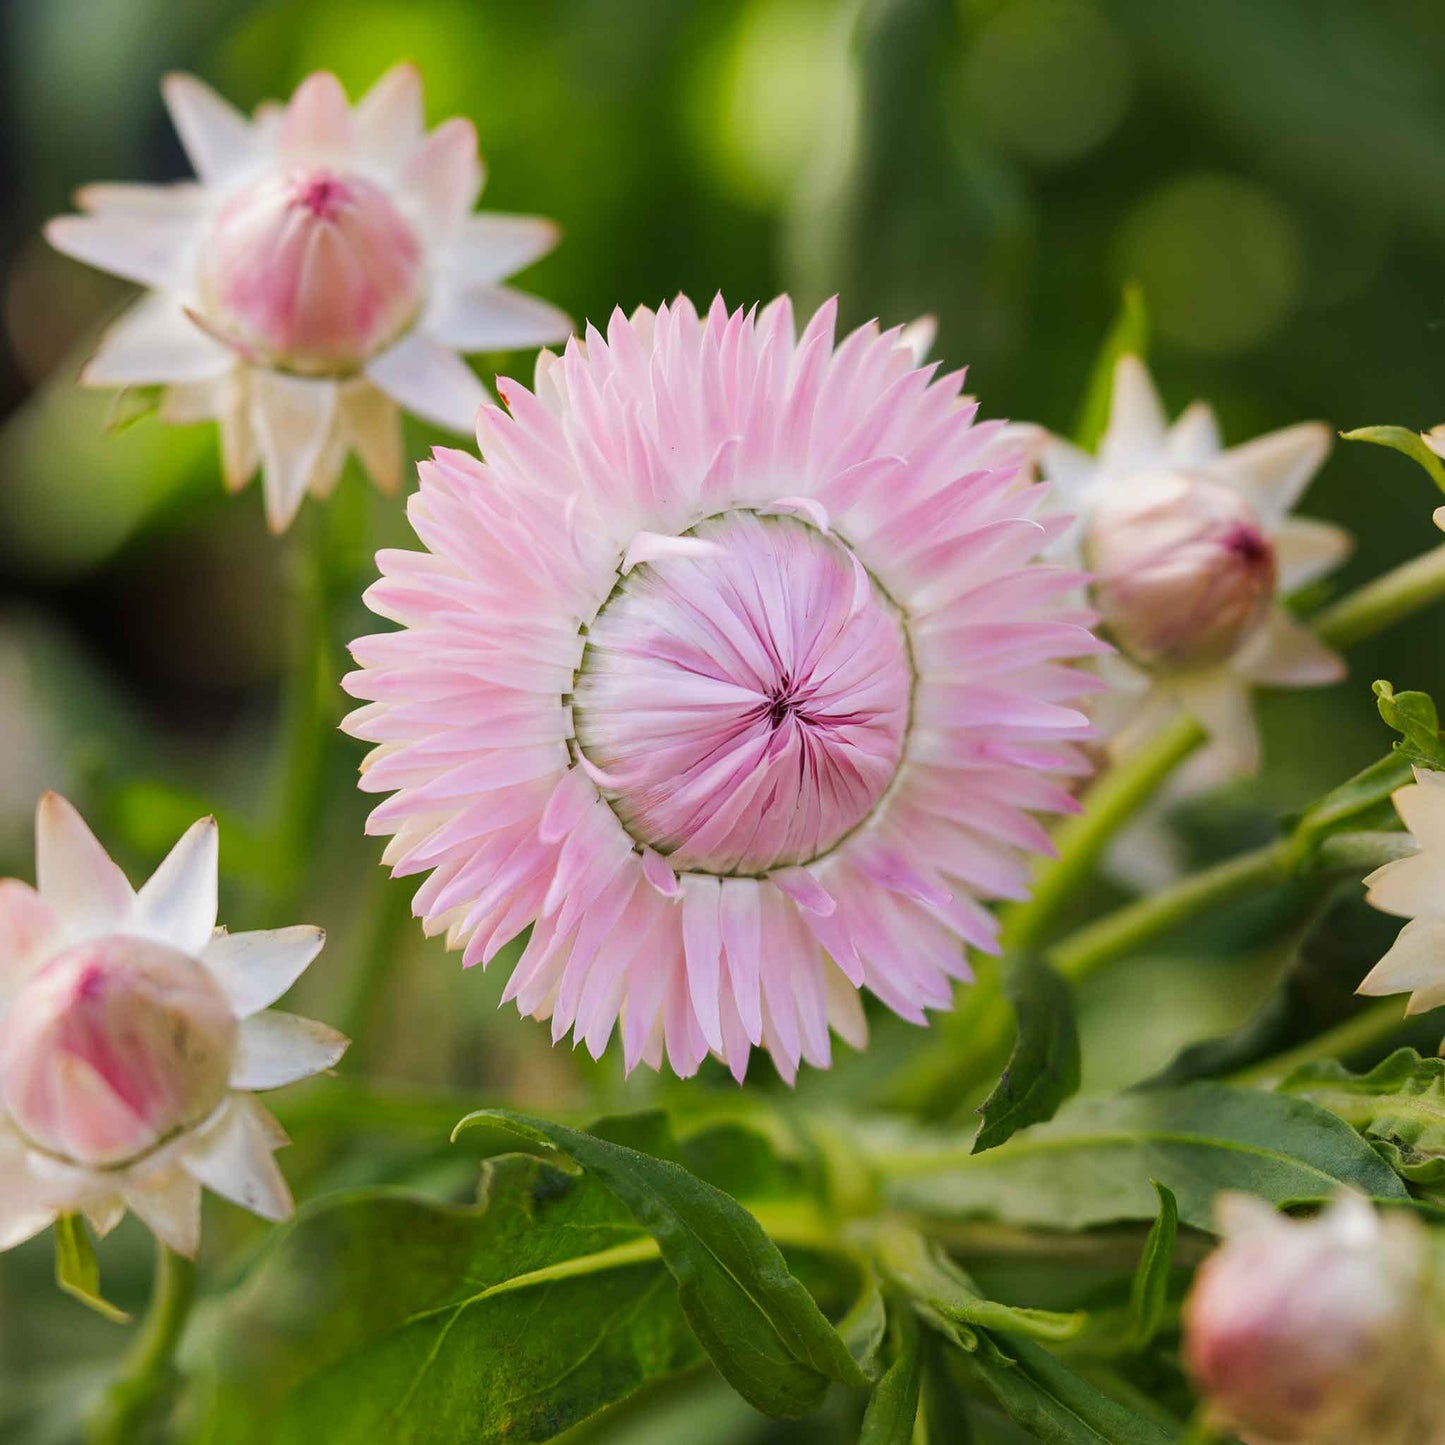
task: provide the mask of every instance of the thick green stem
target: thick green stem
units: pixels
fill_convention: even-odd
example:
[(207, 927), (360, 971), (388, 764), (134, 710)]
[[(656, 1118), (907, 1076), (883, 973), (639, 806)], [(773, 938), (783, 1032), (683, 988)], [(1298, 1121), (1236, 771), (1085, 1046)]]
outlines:
[(91, 1445), (128, 1445), (140, 1437), (147, 1422), (163, 1408), (174, 1386), (176, 1375), (173, 1359), (196, 1293), (194, 1264), (157, 1241), (154, 1282), (148, 1313), (118, 1375), (100, 1399), (90, 1421), (88, 1436)]
[(1445, 596), (1445, 544), (1382, 575), (1320, 612), (1313, 620), (1314, 631), (1331, 646), (1347, 649), (1385, 630)]

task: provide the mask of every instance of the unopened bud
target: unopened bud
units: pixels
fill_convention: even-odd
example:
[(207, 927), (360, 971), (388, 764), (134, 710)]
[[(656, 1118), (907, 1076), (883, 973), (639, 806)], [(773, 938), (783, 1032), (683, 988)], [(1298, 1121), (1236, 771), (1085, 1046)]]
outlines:
[(1173, 475), (1154, 479), (1139, 494), (1101, 506), (1093, 516), (1084, 543), (1086, 564), (1093, 573), (1095, 603), (1114, 641), (1131, 659), (1152, 670), (1185, 670), (1220, 662), (1232, 655), (1269, 612), (1278, 578), (1274, 549), (1250, 503), (1228, 487), (1202, 479)]
[(1225, 1243), (1202, 1265), (1184, 1312), (1186, 1362), (1218, 1425), (1238, 1433), (1248, 1445), (1440, 1445), (1444, 1405), (1441, 1395), (1441, 1327), (1434, 1298), (1429, 1240), (1416, 1220), (1400, 1212), (1383, 1217), (1363, 1198), (1348, 1194), (1312, 1221), (1292, 1221), (1250, 1195), (1225, 1195), (1217, 1212)]
[(153, 1148), (178, 1131), (205, 1118), (225, 1097), (238, 1027), (225, 995), (200, 963), (168, 947), (146, 939), (116, 936), (82, 943), (56, 956), (17, 993), (0, 1025), (0, 1096), (9, 1118), (32, 1145), (64, 1159), (89, 1167), (123, 1164)]
[(419, 239), (390, 198), (370, 180), (321, 168), (301, 168), (260, 180), (233, 196), (218, 210), (200, 256), (201, 319), (219, 337), (262, 362), (306, 374), (341, 374), (354, 369), (405, 331), (420, 309), (423, 284), (423, 254)]

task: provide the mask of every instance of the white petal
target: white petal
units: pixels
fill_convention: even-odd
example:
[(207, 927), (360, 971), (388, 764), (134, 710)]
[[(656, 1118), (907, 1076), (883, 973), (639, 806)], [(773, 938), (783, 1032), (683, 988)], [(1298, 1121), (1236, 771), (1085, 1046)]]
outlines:
[(183, 1160), (186, 1169), (206, 1187), (263, 1218), (276, 1221), (290, 1217), (294, 1207), (288, 1187), (273, 1158), (274, 1136), (261, 1118), (267, 1116), (245, 1095), (235, 1095), (224, 1105), (217, 1118), (198, 1132), (186, 1149)]
[(551, 220), (538, 216), (486, 212), (467, 216), (460, 222), (443, 265), (449, 281), (459, 288), (491, 286), (523, 269), (555, 248), (560, 238), (560, 229)]
[(898, 336), (897, 344), (909, 352), (915, 367), (923, 366), (936, 340), (938, 328), (937, 316), (924, 315), (903, 327)]
[(438, 290), (422, 323), (426, 332), (440, 342), (463, 352), (517, 349), (564, 341), (573, 332), (573, 323), (566, 314), (550, 304), (510, 288), (497, 286), (455, 291)]
[(1284, 687), (1326, 686), (1341, 681), (1347, 674), (1347, 666), (1340, 656), (1282, 608), (1277, 607), (1235, 656), (1231, 665), (1240, 675), (1262, 684)]
[(230, 376), (223, 376), (208, 380), (169, 385), (166, 389), (161, 400), (160, 415), (162, 420), (171, 425), (190, 425), (217, 420), (223, 413), (230, 388)]
[(1143, 361), (1136, 355), (1125, 355), (1119, 359), (1115, 370), (1109, 421), (1098, 451), (1099, 465), (1106, 473), (1119, 474), (1155, 465), (1163, 461), (1166, 435), (1166, 416), (1156, 388)]
[(337, 385), (333, 380), (296, 377), (282, 373), (253, 369), (250, 374), (250, 418), (264, 471), (263, 480), (268, 525), (275, 534), (284, 531), (294, 517), (329, 439), (337, 407)]
[(82, 382), (96, 386), (120, 386), (189, 382), (212, 378), (229, 371), (235, 364), (235, 355), (196, 326), (173, 296), (160, 293), (143, 298), (105, 331), (97, 351), (82, 371)]
[(98, 1197), (87, 1201), (83, 1211), (87, 1220), (98, 1236), (103, 1238), (116, 1227), (124, 1216), (126, 1209), (125, 1199), (118, 1193)]
[(259, 465), (260, 459), (255, 429), (251, 419), (250, 387), (247, 368), (238, 368), (231, 373), (228, 387), (220, 400), (219, 415), (223, 482), (228, 491), (237, 492), (247, 485)]
[(178, 182), (161, 185), (126, 183), (93, 183), (78, 189), (74, 198), (78, 209), (87, 212), (124, 212), (144, 218), (199, 221), (207, 211), (209, 200), (206, 188), (193, 182)]
[(215, 934), (207, 944), (200, 959), (229, 998), (236, 1017), (245, 1018), (261, 1011), (283, 995), (316, 957), (326, 940), (322, 929), (301, 925), (274, 930)]
[(379, 78), (356, 106), (355, 119), (358, 147), (370, 162), (392, 169), (422, 144), (424, 137), (423, 87), (420, 73), (414, 63), (404, 62), (394, 66)]
[(93, 267), (155, 289), (183, 289), (189, 278), (189, 260), (197, 229), (192, 218), (106, 211), (97, 214), (60, 216), (49, 221), (43, 229), (48, 242), (60, 252)]
[(33, 888), (19, 880), (4, 879), (0, 881), (0, 1010), (5, 999), (22, 985), (36, 966), (48, 956), (51, 942), (58, 934), (59, 924), (56, 915)]
[(1439, 424), (1427, 432), (1421, 432), (1421, 439), (1426, 446), (1437, 455), (1445, 459), (1445, 424)]
[(215, 928), (218, 905), (218, 831), (215, 818), (209, 817), (192, 824), (137, 894), (138, 920), (150, 936), (171, 944), (183, 953), (198, 955), (204, 950)]
[(1301, 423), (1263, 436), (1223, 452), (1207, 469), (1249, 498), (1268, 527), (1274, 525), (1290, 512), (1327, 456), (1331, 442), (1331, 431), (1322, 423)]
[(1260, 761), (1258, 737), (1248, 687), (1222, 666), (1207, 673), (1175, 681), (1174, 690), (1182, 705), (1208, 732), (1219, 760), (1232, 774), (1249, 775), (1258, 771)]
[(366, 377), (404, 408), (433, 423), (460, 434), (471, 434), (475, 429), (477, 412), (487, 398), (481, 382), (455, 351), (415, 329), (395, 345), (377, 356), (366, 368)]
[(1432, 514), (1432, 518), (1435, 524), (1440, 530), (1445, 531), (1445, 506), (1436, 509)]
[(1357, 993), (1370, 996), (1383, 996), (1422, 989), (1433, 989), (1445, 983), (1445, 918), (1420, 918), (1407, 923), (1401, 930), (1394, 944), (1360, 984)]
[(451, 235), (475, 205), (482, 188), (485, 172), (479, 156), (475, 126), (466, 118), (454, 117), (434, 130), (403, 166), (399, 181), (417, 216), (422, 233), (432, 240)]
[(33, 1175), (29, 1167), (27, 1151), (0, 1121), (0, 1251), (8, 1250), (43, 1231), (60, 1213), (54, 1185)]
[(285, 108), (279, 135), (279, 147), (289, 156), (323, 156), (337, 158), (348, 156), (355, 147), (357, 137), (356, 124), (345, 90), (335, 75), (324, 70), (308, 75), (299, 85)]
[(86, 937), (117, 926), (130, 918), (136, 897), (120, 868), (110, 858), (73, 806), (54, 792), (42, 796), (36, 815), (36, 869), (38, 889), (45, 902), (54, 910), (66, 935)]
[(241, 1090), (255, 1090), (275, 1088), (322, 1072), (334, 1066), (349, 1045), (349, 1039), (325, 1025), (293, 1014), (274, 1010), (266, 1010), (244, 1020), (241, 1026), (236, 1054), (230, 1077), (230, 1087)]
[(1353, 538), (1349, 531), (1335, 524), (1314, 519), (1291, 517), (1281, 523), (1273, 539), (1279, 573), (1278, 587), (1281, 594), (1288, 594), (1326, 575), (1340, 565), (1353, 550)]
[(255, 138), (248, 118), (200, 80), (187, 74), (171, 73), (162, 82), (162, 93), (181, 141), (199, 177), (209, 184), (224, 182), (240, 172), (251, 160), (255, 147)]
[(1416, 782), (1396, 791), (1391, 797), (1404, 825), (1423, 847), (1445, 851), (1445, 772), (1417, 767), (1413, 770)]
[(376, 485), (384, 493), (390, 495), (400, 487), (404, 465), (403, 439), (400, 410), (395, 402), (366, 381), (350, 383), (341, 390), (342, 417), (348, 440)]
[(1212, 408), (1206, 402), (1196, 401), (1186, 408), (1169, 428), (1165, 445), (1165, 459), (1170, 466), (1193, 467), (1202, 465), (1219, 453), (1222, 443), (1216, 418)]
[(187, 1258), (194, 1258), (200, 1242), (200, 1185), (185, 1169), (174, 1162), (146, 1171), (136, 1171), (124, 1177), (123, 1194), (125, 1201), (164, 1244)]
[[(1409, 918), (1445, 919), (1445, 858), (1435, 852), (1428, 852), (1391, 862), (1376, 870), (1365, 879), (1368, 902), (1380, 911)], [(1436, 961), (1445, 971), (1445, 957)]]

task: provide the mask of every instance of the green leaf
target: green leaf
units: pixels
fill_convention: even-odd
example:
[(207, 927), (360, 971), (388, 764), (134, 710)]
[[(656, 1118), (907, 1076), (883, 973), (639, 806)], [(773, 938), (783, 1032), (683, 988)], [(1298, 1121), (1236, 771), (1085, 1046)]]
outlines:
[(276, 1235), (242, 1285), (200, 1311), (187, 1338), (185, 1366), (197, 1375), (208, 1418), (198, 1436), (219, 1445), (374, 1445), (472, 1445), (484, 1441), (538, 1442), (550, 1438), (645, 1385), (695, 1366), (703, 1358), (654, 1241), (609, 1191), (589, 1176), (564, 1173), (541, 1158), (513, 1154), (485, 1164), (481, 1204), (448, 1207), (411, 1194), (371, 1190), (335, 1197)]
[(902, 1306), (890, 1313), (889, 1333), (894, 1359), (876, 1385), (868, 1403), (859, 1436), (858, 1445), (910, 1445), (918, 1412), (921, 1383), (921, 1357), (919, 1333), (915, 1316), (910, 1308)]
[(1396, 694), (1389, 681), (1375, 681), (1374, 689), (1380, 714), (1387, 725), (1403, 735), (1394, 747), (1411, 762), (1435, 769), (1445, 769), (1445, 741), (1441, 737), (1438, 713), (1432, 698), (1424, 692), (1408, 691)]
[(1405, 1196), (1405, 1188), (1387, 1164), (1342, 1121), (1301, 1099), (1198, 1082), (1176, 1088), (1134, 1091), (1120, 1096), (1074, 1100), (1050, 1123), (1033, 1127), (997, 1150), (971, 1156), (939, 1139), (877, 1158), (889, 1201), (898, 1208), (940, 1218), (984, 1217), (1056, 1229), (1080, 1229), (1113, 1221), (1155, 1218), (1158, 1202), (1151, 1181), (1159, 1181), (1176, 1194), (1181, 1222), (1208, 1229), (1213, 1198), (1221, 1189), (1249, 1190), (1276, 1204), (1334, 1192), (1343, 1184), (1386, 1198)]
[(1423, 1057), (1412, 1049), (1402, 1047), (1365, 1074), (1355, 1074), (1334, 1060), (1320, 1060), (1302, 1066), (1278, 1085), (1280, 1092), (1306, 1099), (1344, 1119), (1372, 1143), (1404, 1178), (1433, 1192), (1445, 1190), (1445, 1058)]
[(1012, 1419), (1046, 1445), (1172, 1445), (1174, 1436), (1154, 1421), (1115, 1401), (1068, 1369), (1045, 1350), (1025, 1340), (1010, 1339), (1004, 1346), (986, 1336), (978, 1353), (968, 1357), (969, 1366)]
[(1083, 1312), (1066, 1313), (1011, 1306), (985, 1298), (964, 1271), (952, 1261), (941, 1248), (907, 1226), (891, 1223), (880, 1226), (875, 1236), (875, 1250), (881, 1269), (896, 1288), (907, 1295), (923, 1318), (967, 1352), (978, 1348), (980, 1329), (992, 1329), (1058, 1343), (1076, 1337), (1087, 1322)]
[(1128, 354), (1143, 356), (1147, 353), (1149, 322), (1142, 289), (1132, 281), (1124, 287), (1119, 310), (1105, 338), (1094, 364), (1073, 432), (1074, 442), (1087, 452), (1094, 452), (1108, 427), (1115, 372), (1119, 359)]
[(818, 1406), (831, 1380), (859, 1386), (867, 1383), (846, 1345), (804, 1286), (790, 1272), (778, 1248), (749, 1213), (730, 1196), (677, 1164), (561, 1125), (500, 1110), (480, 1110), (460, 1122), (458, 1132), (476, 1122), (498, 1126), (562, 1152), (616, 1195), (655, 1239), (677, 1283), (682, 1308), (707, 1353), (730, 1384), (756, 1408), (773, 1415), (801, 1415)]
[(1018, 1030), (1013, 1052), (995, 1088), (980, 1109), (982, 1120), (972, 1151), (979, 1154), (1002, 1144), (1022, 1127), (1050, 1119), (1080, 1085), (1080, 1048), (1071, 990), (1063, 978), (1039, 956), (1025, 953), (1012, 961), (1005, 974), (1004, 987), (1017, 1015)]
[(1390, 947), (1399, 929), (1398, 921), (1364, 904), (1357, 881), (1335, 888), (1307, 924), (1275, 989), (1248, 1020), (1230, 1034), (1187, 1046), (1151, 1084), (1174, 1085), (1197, 1079), (1225, 1076), (1285, 1051), (1352, 1017), (1364, 1006), (1355, 992), (1362, 977)]
[(1340, 434), (1344, 440), (1365, 442), (1390, 448), (1410, 457), (1422, 467), (1441, 490), (1445, 492), (1445, 464), (1424, 442), (1418, 432), (1400, 426), (1375, 426), (1362, 428)]
[(1394, 791), (1410, 782), (1412, 777), (1410, 761), (1399, 752), (1392, 752), (1325, 795), (1303, 812), (1294, 828), (1294, 839), (1301, 855), (1306, 858), (1322, 840), (1335, 832), (1396, 826), (1398, 821), (1390, 800)]
[(1159, 1330), (1166, 1313), (1170, 1270), (1178, 1222), (1178, 1205), (1172, 1190), (1156, 1181), (1151, 1181), (1159, 1200), (1159, 1213), (1149, 1233), (1131, 1291), (1131, 1312), (1135, 1347), (1140, 1350), (1147, 1347)]
[(114, 1323), (129, 1323), (131, 1317), (104, 1299), (100, 1293), (99, 1265), (82, 1218), (78, 1214), (60, 1215), (54, 1226), (55, 1280), (59, 1288)]

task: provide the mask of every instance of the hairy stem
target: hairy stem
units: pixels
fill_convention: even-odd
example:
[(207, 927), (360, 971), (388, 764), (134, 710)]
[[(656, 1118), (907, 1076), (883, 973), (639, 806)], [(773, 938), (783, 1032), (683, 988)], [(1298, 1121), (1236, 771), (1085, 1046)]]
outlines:
[(195, 1265), (157, 1240), (153, 1289), (147, 1315), (118, 1375), (98, 1402), (91, 1418), (88, 1437), (92, 1445), (127, 1445), (140, 1437), (147, 1422), (161, 1411), (175, 1386), (176, 1374), (173, 1359), (195, 1296)]

